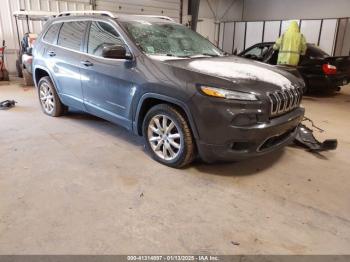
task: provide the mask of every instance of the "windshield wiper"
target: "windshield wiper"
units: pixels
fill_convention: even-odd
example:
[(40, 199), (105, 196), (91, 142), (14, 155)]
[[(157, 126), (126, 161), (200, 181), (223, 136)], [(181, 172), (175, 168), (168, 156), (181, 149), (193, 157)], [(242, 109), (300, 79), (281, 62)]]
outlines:
[(178, 55), (170, 54), (166, 54), (166, 56), (176, 57), (181, 58), (191, 58), (191, 56), (187, 55)]
[(217, 57), (221, 55), (216, 54), (204, 53), (200, 54), (203, 55), (213, 57)]
[(172, 53), (168, 53), (164, 55), (167, 56), (173, 57), (184, 58), (192, 58), (190, 56), (186, 55), (183, 56), (171, 54)]

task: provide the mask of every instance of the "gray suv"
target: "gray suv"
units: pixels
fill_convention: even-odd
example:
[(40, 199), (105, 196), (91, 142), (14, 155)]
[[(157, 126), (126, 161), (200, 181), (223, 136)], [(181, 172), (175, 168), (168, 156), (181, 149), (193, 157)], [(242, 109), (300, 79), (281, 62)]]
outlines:
[(64, 13), (47, 23), (36, 43), (33, 52), (33, 74), (43, 112), (51, 116), (61, 116), (69, 107), (87, 112), (122, 126), (145, 138), (146, 147), (155, 160), (172, 167), (182, 167), (189, 163), (197, 156), (207, 162), (236, 160), (261, 155), (283, 147), (294, 139), (296, 128), (304, 116), (304, 109), (300, 106), (304, 85), (302, 80), (276, 67), (225, 54), (206, 39), (198, 34), (166, 17), (126, 15), (115, 15), (108, 12), (92, 12), (80, 14)]

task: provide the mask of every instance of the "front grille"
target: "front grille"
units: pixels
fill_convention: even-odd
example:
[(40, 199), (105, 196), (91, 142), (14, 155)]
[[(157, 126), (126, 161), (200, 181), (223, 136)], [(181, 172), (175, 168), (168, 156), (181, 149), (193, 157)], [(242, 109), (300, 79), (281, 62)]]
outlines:
[(288, 89), (281, 90), (273, 93), (268, 93), (268, 95), (271, 105), (270, 104), (271, 109), (270, 111), (271, 117), (279, 116), (288, 112), (299, 106), (301, 101), (302, 95), (302, 90), (297, 88), (290, 88)]

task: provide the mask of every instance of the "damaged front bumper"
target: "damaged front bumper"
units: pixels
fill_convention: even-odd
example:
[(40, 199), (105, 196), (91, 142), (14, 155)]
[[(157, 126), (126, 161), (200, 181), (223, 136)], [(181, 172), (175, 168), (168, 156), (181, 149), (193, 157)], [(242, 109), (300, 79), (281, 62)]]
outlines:
[(338, 143), (337, 139), (328, 139), (323, 142), (319, 142), (314, 136), (313, 134), (313, 130), (309, 129), (309, 128), (302, 124), (300, 124), (297, 129), (295, 140), (295, 144), (298, 145), (302, 146), (307, 149), (311, 152), (320, 152), (330, 150), (335, 150), (337, 147)]
[(220, 145), (214, 144), (210, 144), (199, 141), (197, 143), (199, 154), (202, 159), (207, 162), (222, 161), (228, 161), (239, 160), (262, 155), (279, 149), (293, 142), (297, 133), (297, 128), (303, 119), (305, 110), (303, 108), (299, 107), (284, 115), (271, 119), (265, 123), (261, 123), (247, 127), (230, 126), (223, 134), (215, 134), (226, 138), (226, 142)]

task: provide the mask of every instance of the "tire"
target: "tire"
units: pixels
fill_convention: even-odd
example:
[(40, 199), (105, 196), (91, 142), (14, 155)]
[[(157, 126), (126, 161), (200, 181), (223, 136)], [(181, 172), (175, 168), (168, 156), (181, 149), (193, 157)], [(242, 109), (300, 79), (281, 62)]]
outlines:
[(56, 91), (54, 86), (50, 78), (51, 77), (45, 76), (47, 77), (43, 77), (39, 80), (38, 87), (38, 95), (40, 104), (43, 111), (46, 114), (53, 117), (57, 117), (63, 115), (66, 109), (65, 105), (61, 102)]
[(24, 69), (22, 70), (23, 74), (24, 84), (26, 86), (33, 86), (34, 84), (32, 74), (29, 73), (28, 70)]
[(16, 60), (16, 64), (17, 76), (21, 78), (23, 77), (22, 68), (21, 62), (18, 60)]
[(191, 163), (195, 156), (195, 145), (191, 130), (185, 118), (181, 112), (173, 106), (165, 104), (160, 104), (151, 108), (146, 115), (143, 122), (143, 134), (145, 141), (145, 145), (147, 150), (156, 161), (173, 168), (181, 168)]

